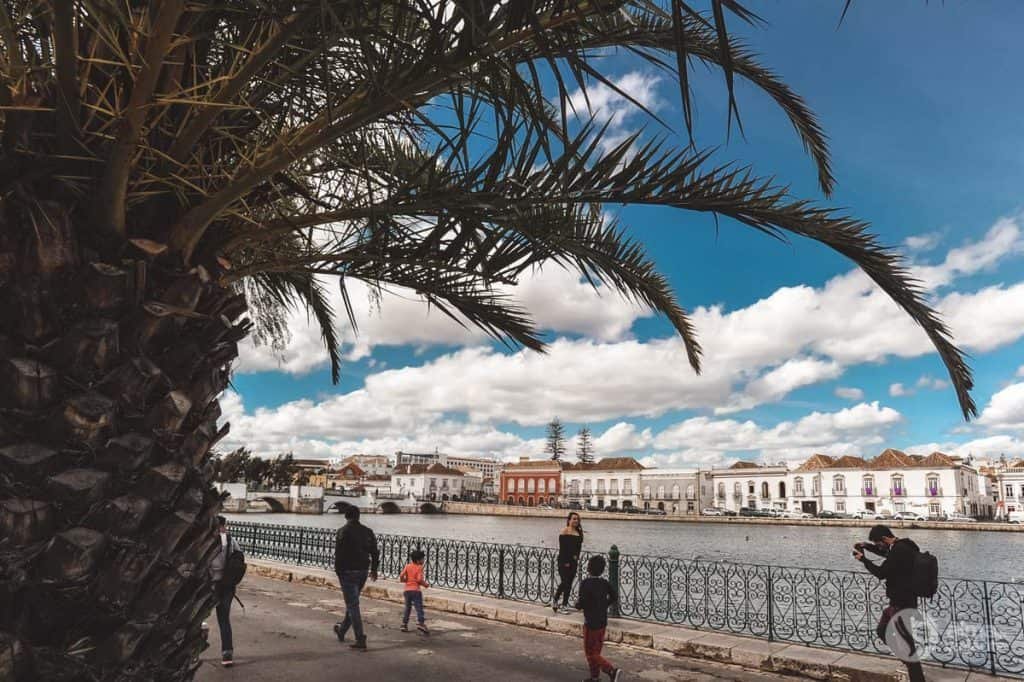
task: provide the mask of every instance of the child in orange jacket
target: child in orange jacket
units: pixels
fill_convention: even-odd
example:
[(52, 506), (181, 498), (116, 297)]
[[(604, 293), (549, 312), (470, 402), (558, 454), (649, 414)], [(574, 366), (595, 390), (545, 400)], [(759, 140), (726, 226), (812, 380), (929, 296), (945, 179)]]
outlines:
[(405, 583), (404, 600), (404, 610), (401, 631), (408, 632), (408, 623), (412, 607), (415, 605), (418, 623), (417, 627), (418, 631), (425, 635), (429, 635), (429, 631), (426, 625), (421, 588), (430, 588), (429, 584), (424, 577), (424, 569), (425, 553), (419, 550), (414, 550), (410, 555), (410, 561), (403, 569), (399, 577), (401, 581)]

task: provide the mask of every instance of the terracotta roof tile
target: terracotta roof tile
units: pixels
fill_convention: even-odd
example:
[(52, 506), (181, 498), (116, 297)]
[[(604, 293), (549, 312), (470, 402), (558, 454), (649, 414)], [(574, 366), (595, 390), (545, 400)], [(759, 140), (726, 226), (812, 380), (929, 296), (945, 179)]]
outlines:
[(800, 471), (814, 471), (828, 468), (833, 466), (836, 460), (828, 455), (820, 454), (813, 455), (800, 466), (797, 470)]
[(740, 460), (731, 465), (728, 469), (752, 469), (759, 468), (758, 464), (752, 462), (744, 461)]
[(615, 457), (613, 458), (605, 458), (593, 463), (566, 463), (563, 465), (565, 470), (585, 471), (630, 470), (643, 470), (646, 468), (632, 457)]

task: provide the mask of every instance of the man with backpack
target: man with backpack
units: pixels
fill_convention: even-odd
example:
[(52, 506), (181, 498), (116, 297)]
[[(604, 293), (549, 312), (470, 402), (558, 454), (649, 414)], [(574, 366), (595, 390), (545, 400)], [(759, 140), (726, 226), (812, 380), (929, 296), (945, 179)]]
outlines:
[(336, 535), (335, 550), (335, 570), (338, 577), (346, 608), (345, 618), (334, 625), (334, 631), (339, 640), (343, 642), (350, 627), (354, 630), (355, 641), (350, 648), (366, 651), (367, 647), (365, 634), (362, 621), (359, 600), (360, 594), (368, 578), (376, 582), (379, 564), (379, 554), (375, 535), (372, 530), (360, 523), (360, 511), (358, 507), (350, 506), (345, 511), (346, 524), (339, 529)]
[[(886, 595), (890, 603), (884, 611), (876, 629), (877, 636), (896, 650), (887, 635), (892, 631), (904, 641), (907, 654), (901, 657), (907, 666), (910, 682), (923, 682), (925, 678), (911, 630), (910, 613), (906, 610), (917, 610), (919, 598), (933, 596), (937, 587), (937, 563), (930, 554), (921, 552), (919, 548), (912, 540), (905, 538), (896, 538), (890, 529), (883, 525), (875, 525), (869, 532), (869, 543), (857, 543), (854, 547), (853, 557), (862, 562), (869, 572), (886, 582)], [(882, 562), (877, 564), (865, 557), (865, 550), (885, 558)]]
[(226, 519), (222, 516), (217, 516), (220, 546), (210, 565), (210, 573), (214, 586), (214, 592), (216, 599), (216, 613), (221, 640), (222, 658), (222, 667), (233, 667), (233, 643), (230, 616), (231, 605), (235, 597), (235, 591), (245, 573), (246, 567), (243, 554), (238, 544), (228, 532)]

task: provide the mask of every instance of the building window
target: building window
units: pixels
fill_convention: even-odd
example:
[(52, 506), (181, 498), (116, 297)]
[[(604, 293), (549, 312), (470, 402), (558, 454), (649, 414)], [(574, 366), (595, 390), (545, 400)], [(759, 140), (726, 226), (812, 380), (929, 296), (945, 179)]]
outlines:
[(820, 491), (820, 475), (815, 475), (812, 479), (812, 495), (818, 495)]
[(735, 482), (734, 485), (734, 496), (738, 498), (742, 496), (741, 487), (741, 483), (739, 482)]
[(839, 500), (841, 501), (836, 501), (835, 506), (836, 511), (840, 513), (846, 512), (845, 511), (845, 501)]
[(905, 491), (903, 477), (900, 475), (893, 475), (891, 479), (892, 485), (892, 494), (895, 496), (901, 496), (905, 494)]
[(665, 499), (665, 488), (662, 484), (657, 487), (657, 499), (661, 500)]
[(601, 478), (602, 479), (597, 479), (597, 494), (605, 494), (605, 479)]
[(786, 485), (784, 481), (780, 481), (778, 484), (779, 494), (779, 498), (785, 500), (786, 496), (787, 498), (786, 491)]
[(929, 506), (929, 514), (933, 516), (939, 516), (941, 512), (940, 503), (930, 503)]
[(643, 495), (644, 499), (651, 499), (651, 489), (649, 485), (648, 486), (644, 486), (643, 491)]
[(770, 499), (770, 490), (768, 482), (762, 482), (761, 487), (761, 499)]
[(748, 481), (747, 484), (748, 490), (748, 494), (752, 496), (753, 495), (755, 494), (755, 485), (754, 481)]
[(873, 476), (869, 475), (865, 475), (863, 478), (863, 484), (862, 482), (864, 496), (874, 496), (874, 483)]
[(584, 482), (584, 495), (590, 495), (592, 488), (592, 483), (590, 479), (586, 479)]
[(837, 494), (845, 494), (845, 480), (844, 476), (840, 475), (836, 475), (833, 480), (833, 492)]
[(609, 490), (610, 494), (614, 495), (618, 495), (618, 479), (611, 479), (609, 482)]
[[(688, 484), (686, 491), (686, 499), (690, 500), (694, 499), (695, 489), (694, 484)], [(674, 486), (674, 494), (678, 500), (679, 486)]]
[(546, 493), (546, 483), (545, 479), (540, 479), (538, 482), (538, 486), (537, 491), (540, 493)]
[(525, 479), (519, 478), (517, 482), (517, 492), (521, 492), (519, 493), (525, 492)]
[(893, 506), (895, 506), (895, 511), (899, 512), (903, 512), (906, 511), (906, 504), (904, 503), (897, 503)]
[[(1023, 498), (1024, 498), (1024, 484), (1022, 484), (1020, 488), (1020, 497)], [(1011, 493), (1011, 498), (1012, 496), (1012, 491)]]
[(627, 478), (623, 482), (623, 495), (633, 495), (632, 486), (632, 479)]
[(928, 495), (934, 497), (939, 495), (939, 475), (929, 474), (926, 480), (926, 490)]
[(552, 478), (550, 478), (548, 484), (548, 491), (551, 492), (556, 492), (557, 490), (557, 483), (556, 479)]
[(513, 492), (515, 488), (515, 483), (513, 479), (509, 479), (507, 482), (507, 489), (509, 492)]
[(804, 495), (804, 490), (803, 481), (802, 477), (796, 477), (794, 480), (794, 491), (795, 495), (800, 496)]
[(527, 480), (527, 493), (531, 493), (535, 492), (535, 479), (531, 478)]

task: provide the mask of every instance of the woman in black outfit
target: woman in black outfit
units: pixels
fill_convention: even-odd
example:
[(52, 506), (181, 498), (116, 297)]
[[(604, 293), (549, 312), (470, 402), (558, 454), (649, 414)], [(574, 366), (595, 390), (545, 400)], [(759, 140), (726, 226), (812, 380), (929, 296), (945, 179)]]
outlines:
[(572, 511), (567, 518), (566, 526), (562, 530), (559, 536), (559, 551), (557, 560), (560, 579), (560, 584), (552, 600), (552, 608), (555, 613), (559, 612), (558, 601), (561, 596), (562, 603), (562, 612), (569, 612), (568, 606), (574, 578), (577, 573), (584, 535), (579, 514)]

